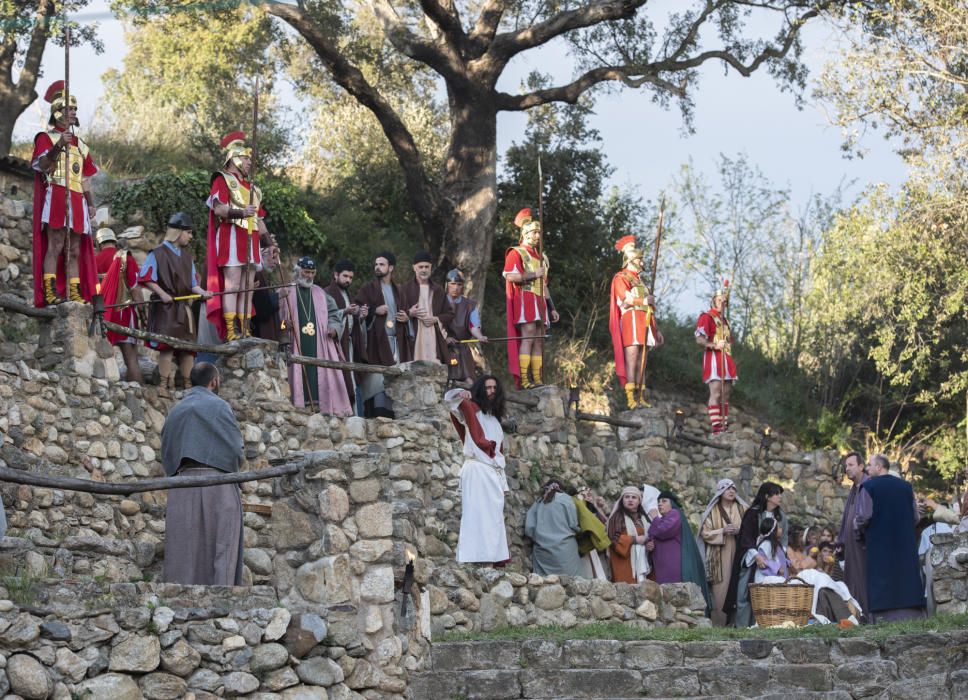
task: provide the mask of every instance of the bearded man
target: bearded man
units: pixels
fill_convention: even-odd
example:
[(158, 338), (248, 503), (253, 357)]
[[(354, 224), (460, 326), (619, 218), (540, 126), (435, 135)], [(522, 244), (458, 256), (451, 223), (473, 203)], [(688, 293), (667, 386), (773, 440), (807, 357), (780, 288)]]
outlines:
[(614, 248), (623, 254), (624, 262), (623, 269), (614, 275), (611, 286), (609, 313), (609, 327), (612, 338), (616, 371), (620, 384), (624, 389), (629, 409), (649, 406), (644, 397), (645, 387), (645, 370), (649, 349), (665, 342), (655, 320), (654, 298), (651, 290), (640, 280), (643, 269), (643, 254), (635, 245), (635, 236), (629, 235), (619, 239)]
[[(356, 296), (355, 303), (360, 306), (366, 306), (370, 311), (365, 319), (366, 345), (366, 360), (368, 364), (391, 366), (406, 360), (406, 315), (401, 308), (401, 297), (399, 288), (393, 281), (393, 271), (397, 260), (391, 251), (383, 251), (376, 256), (374, 262), (374, 278), (363, 285)], [(379, 373), (367, 373), (361, 380), (361, 398), (364, 403), (364, 417), (394, 417), (392, 400), (385, 394), (383, 375)]]
[(87, 146), (73, 131), (73, 127), (78, 126), (76, 98), (70, 94), (68, 106), (65, 94), (65, 81), (52, 83), (45, 95), (45, 100), (51, 104), (47, 130), (35, 134), (31, 167), (35, 171), (33, 209), (33, 253), (34, 303), (37, 308), (69, 301), (88, 303), (97, 292), (97, 275), (91, 234), (95, 211), (90, 181), (98, 171)]
[[(334, 361), (344, 361), (336, 341), (337, 331), (328, 325), (328, 311), (327, 296), (320, 286), (315, 284), (316, 262), (305, 255), (297, 261), (293, 275), (296, 287), (285, 287), (280, 290), (280, 315), (282, 328), (289, 331), (289, 340), (294, 350), (301, 356)], [(292, 399), (294, 406), (303, 407), (307, 405), (323, 414), (346, 416), (353, 414), (340, 370), (290, 361), (288, 370)]]
[[(365, 339), (363, 333), (364, 324), (370, 308), (352, 301), (349, 292), (355, 276), (355, 266), (351, 261), (344, 259), (335, 263), (331, 285), (325, 288), (329, 304), (329, 326), (336, 330), (338, 339), (344, 358), (349, 362), (365, 363)], [(357, 388), (362, 378), (356, 373), (347, 370), (342, 373), (351, 405), (357, 406)]]
[(441, 286), (431, 280), (433, 268), (431, 255), (426, 251), (420, 251), (414, 255), (413, 263), (414, 279), (401, 286), (401, 308), (407, 324), (407, 333), (410, 358), (414, 360), (425, 360), (446, 363), (449, 354), (446, 341), (447, 335), (446, 329), (452, 320), (454, 313), (447, 301), (445, 293)]

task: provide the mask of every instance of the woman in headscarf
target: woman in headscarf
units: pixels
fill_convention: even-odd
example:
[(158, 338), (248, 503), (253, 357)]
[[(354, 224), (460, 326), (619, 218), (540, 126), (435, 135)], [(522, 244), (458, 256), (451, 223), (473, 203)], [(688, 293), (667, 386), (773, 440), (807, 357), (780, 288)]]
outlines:
[(580, 576), (582, 568), (576, 535), (580, 531), (577, 509), (571, 497), (566, 494), (559, 480), (553, 479), (545, 483), (537, 500), (526, 513), (525, 534), (533, 541), (532, 556), (533, 572), (540, 575), (558, 574), (572, 576)]
[(737, 553), (737, 538), (740, 528), (740, 523), (747, 508), (746, 502), (739, 498), (735, 484), (731, 479), (725, 478), (717, 483), (715, 493), (707, 505), (700, 521), (700, 534), (696, 542), (705, 566), (706, 577), (710, 587), (711, 605), (711, 620), (715, 626), (725, 626), (727, 622), (726, 615), (722, 610), (727, 595), (734, 559)]
[[(629, 486), (624, 488), (620, 497), (615, 503), (607, 522), (607, 532), (612, 544), (609, 549), (610, 560), (613, 582), (636, 583), (645, 581), (651, 569), (646, 545), (648, 528), (651, 521), (650, 515), (658, 516), (657, 508), (650, 514), (643, 508), (643, 494), (637, 487)], [(651, 506), (659, 491), (650, 486), (651, 491), (647, 494)]]
[[(711, 598), (707, 584), (703, 560), (695, 541), (695, 535), (685, 514), (678, 496), (670, 491), (662, 491), (658, 497), (658, 506), (661, 517), (653, 522), (650, 528), (650, 538), (655, 544), (652, 558), (656, 581), (660, 583), (685, 582), (695, 583), (705, 599), (705, 613), (708, 617), (711, 604)], [(660, 523), (669, 522), (667, 527), (659, 527)], [(678, 529), (670, 524), (678, 521)]]
[[(771, 517), (777, 521), (777, 529), (780, 533), (779, 540), (782, 548), (786, 550), (788, 535), (788, 523), (781, 509), (783, 488), (774, 482), (764, 482), (760, 487), (753, 502), (742, 518), (738, 540), (738, 551), (743, 552), (756, 548), (762, 521)], [(755, 622), (749, 596), (748, 586), (752, 581), (754, 569), (760, 566), (756, 561), (749, 565), (743, 564), (742, 557), (736, 556), (734, 560), (733, 567), (726, 599), (723, 608), (729, 622), (738, 627), (750, 627)]]

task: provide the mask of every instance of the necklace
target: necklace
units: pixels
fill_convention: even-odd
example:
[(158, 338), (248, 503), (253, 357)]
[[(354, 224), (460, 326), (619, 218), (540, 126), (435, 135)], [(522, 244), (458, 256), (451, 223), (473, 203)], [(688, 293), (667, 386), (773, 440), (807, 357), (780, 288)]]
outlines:
[[(299, 309), (307, 319), (311, 317), (309, 311), (306, 307), (306, 302), (304, 302), (302, 292), (303, 288), (299, 287), (296, 291), (297, 302), (299, 305)], [(310, 319), (307, 323), (302, 326), (301, 333), (310, 337), (314, 337), (316, 333), (315, 323)], [(307, 291), (310, 293), (310, 300), (312, 292), (310, 287)]]

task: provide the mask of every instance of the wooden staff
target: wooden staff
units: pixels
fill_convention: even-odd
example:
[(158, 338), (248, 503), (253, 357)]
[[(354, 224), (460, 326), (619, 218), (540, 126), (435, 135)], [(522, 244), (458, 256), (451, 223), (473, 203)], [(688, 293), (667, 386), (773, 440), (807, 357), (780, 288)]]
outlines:
[[(255, 189), (254, 177), (256, 169), (256, 160), (258, 156), (258, 122), (259, 100), (259, 79), (258, 74), (255, 79), (253, 106), (252, 148), (249, 171), (246, 175), (249, 182), (249, 191), (248, 204), (253, 206)], [(246, 279), (244, 286), (249, 287), (249, 273), (254, 271), (255, 267), (252, 259), (254, 255), (252, 242), (254, 229), (257, 225), (258, 217), (258, 211), (247, 220), (247, 253), (248, 261), (246, 265)], [(250, 329), (245, 321), (246, 317), (251, 322), (249, 315), (251, 300), (251, 290), (247, 289), (243, 294), (243, 310), (242, 337), (250, 336)]]
[(725, 403), (726, 369), (726, 345), (731, 333), (727, 318), (727, 314), (729, 301), (729, 279), (724, 279), (723, 289), (724, 287), (723, 304), (722, 321), (724, 328), (723, 346), (721, 350), (721, 361), (720, 372), (721, 380), (720, 403), (720, 424), (725, 431), (725, 418), (724, 414), (726, 402)]
[[(70, 269), (72, 222), (72, 213), (70, 183), (70, 154), (71, 146), (70, 139), (64, 152), (65, 220), (65, 228), (66, 234), (64, 246), (64, 272), (67, 283), (66, 296), (70, 301)], [(69, 135), (73, 135), (73, 124), (69, 113), (70, 101), (70, 28), (65, 9), (64, 20), (64, 44), (65, 52), (64, 85), (63, 98), (64, 102), (63, 113), (66, 131)]]
[[(650, 275), (649, 292), (654, 295), (657, 272), (658, 257), (663, 229), (664, 218), (665, 198), (663, 197), (660, 202), (660, 207)], [(644, 402), (645, 393), (644, 380), (649, 351), (648, 340), (648, 336), (649, 328), (647, 327), (642, 359), (639, 365), (638, 377), (635, 385), (639, 401)], [(652, 312), (654, 318), (655, 309), (653, 305)]]
[[(538, 248), (539, 266), (544, 268), (543, 241), (544, 237), (543, 198), (543, 176), (540, 157), (540, 153), (537, 162), (539, 180), (538, 187), (539, 235)], [(539, 296), (545, 299), (544, 288), (545, 277), (543, 274), (538, 283)], [(550, 313), (546, 304), (546, 315), (548, 315), (548, 320), (550, 323)]]

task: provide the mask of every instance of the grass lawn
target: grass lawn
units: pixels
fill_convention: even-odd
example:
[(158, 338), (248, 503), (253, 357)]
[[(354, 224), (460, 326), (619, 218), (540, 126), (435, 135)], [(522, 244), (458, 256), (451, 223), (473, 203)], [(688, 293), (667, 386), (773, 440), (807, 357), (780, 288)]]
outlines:
[(716, 641), (750, 639), (779, 639), (802, 638), (831, 639), (847, 637), (858, 637), (878, 641), (898, 635), (968, 629), (968, 614), (940, 615), (923, 620), (878, 624), (842, 629), (835, 625), (810, 625), (800, 628), (702, 628), (680, 629), (658, 628), (642, 629), (617, 623), (598, 623), (568, 628), (559, 626), (527, 627), (508, 627), (488, 632), (468, 633), (447, 633), (435, 641), (448, 642), (542, 639), (558, 641), (581, 639), (608, 639), (626, 641), (648, 640), (677, 642), (700, 641)]

